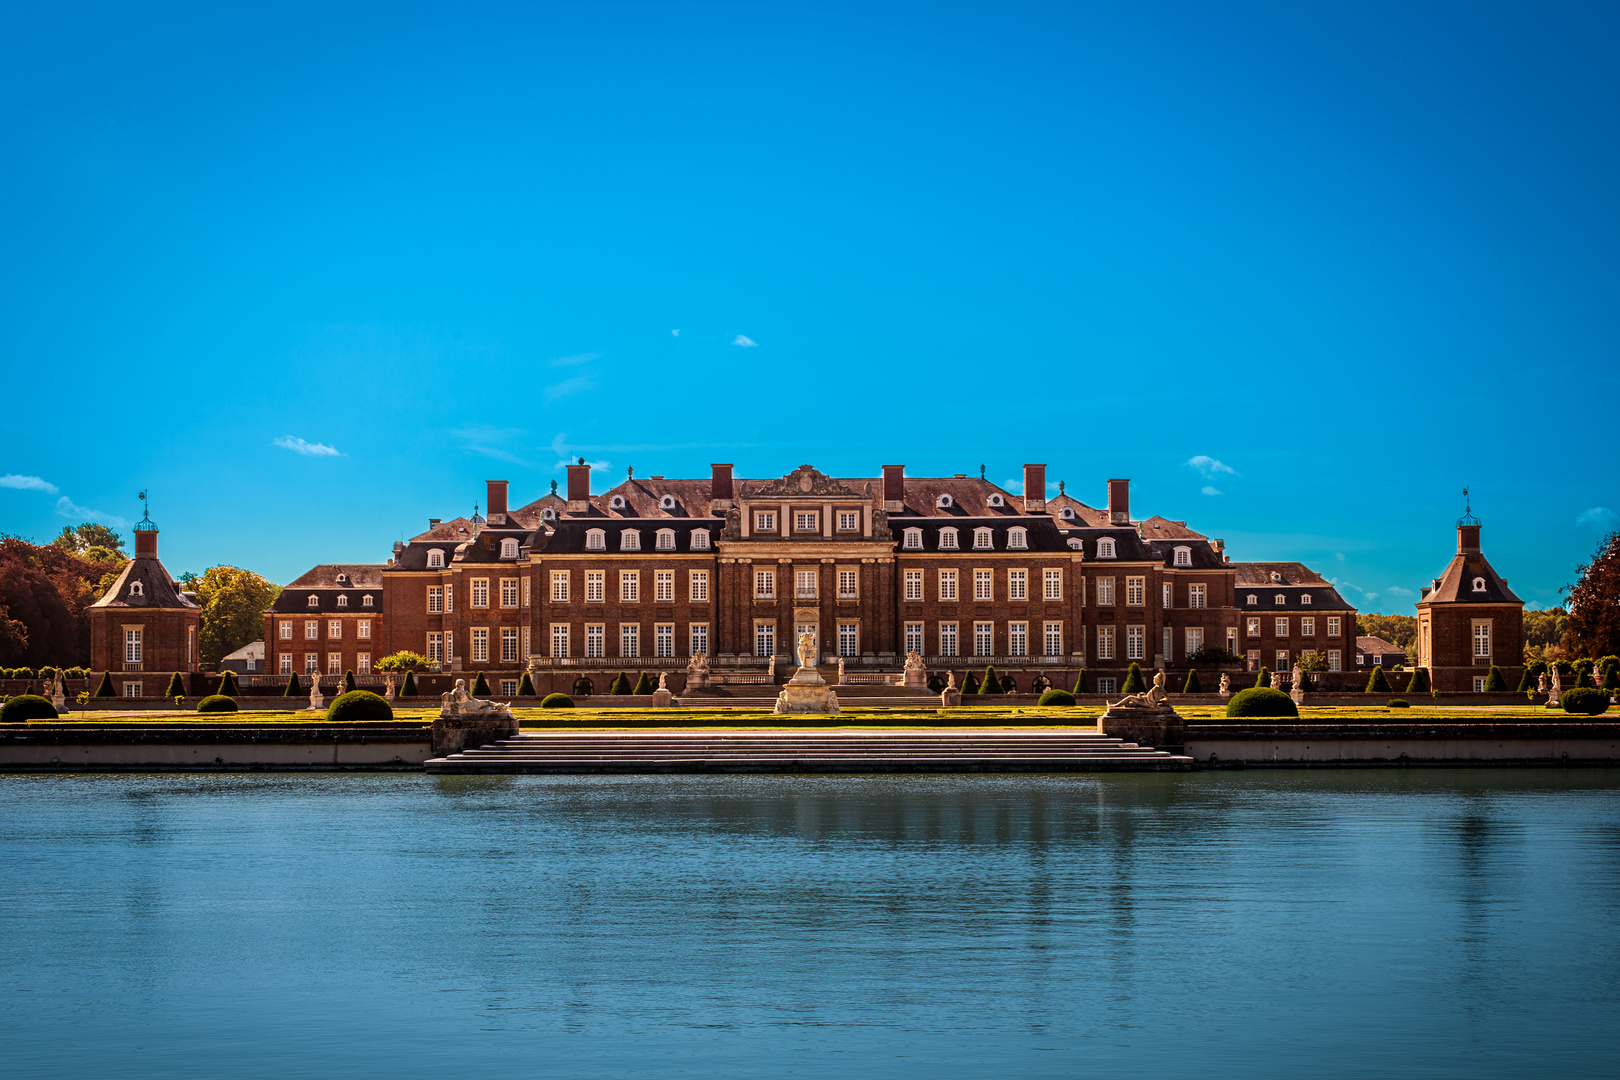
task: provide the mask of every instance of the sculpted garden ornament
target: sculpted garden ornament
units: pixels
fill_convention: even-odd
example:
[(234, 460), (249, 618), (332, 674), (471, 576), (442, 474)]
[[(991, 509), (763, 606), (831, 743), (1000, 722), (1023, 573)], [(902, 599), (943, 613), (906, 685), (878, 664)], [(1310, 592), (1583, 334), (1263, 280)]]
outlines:
[(501, 703), (473, 697), (466, 689), (465, 679), (457, 678), (453, 689), (441, 695), (441, 717), (478, 717), (483, 716), (503, 718), (511, 718), (510, 703)]
[(391, 671), (385, 674), (384, 698), (391, 703), (395, 700), (396, 694), (396, 690), (393, 672)]
[(311, 671), (310, 675), (311, 681), (308, 710), (313, 711), (322, 711), (325, 707), (324, 698), (320, 691), (319, 684), (319, 674)]
[(796, 652), (800, 667), (813, 667), (815, 658), (815, 640), (813, 634), (806, 632), (799, 635)]
[(1219, 689), (1220, 696), (1224, 699), (1230, 697), (1230, 675), (1226, 673), (1221, 673)]
[(1152, 684), (1146, 692), (1126, 696), (1118, 702), (1109, 705), (1107, 711), (1111, 712), (1117, 709), (1169, 709), (1168, 695), (1165, 689), (1165, 675), (1162, 669), (1155, 673)]

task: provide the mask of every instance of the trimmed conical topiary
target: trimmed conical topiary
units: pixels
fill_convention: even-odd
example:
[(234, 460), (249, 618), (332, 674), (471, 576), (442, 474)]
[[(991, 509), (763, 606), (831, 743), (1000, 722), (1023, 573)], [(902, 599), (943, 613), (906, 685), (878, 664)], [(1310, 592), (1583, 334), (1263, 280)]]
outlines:
[(110, 672), (104, 672), (103, 677), (98, 686), (94, 696), (101, 697), (111, 697), (116, 695), (110, 675)]
[(1133, 662), (1129, 666), (1124, 684), (1121, 690), (1122, 694), (1144, 693), (1147, 688), (1139, 663)]
[(418, 691), (414, 678), (414, 671), (407, 671), (405, 679), (400, 692), (400, 696), (418, 696)]
[(1262, 664), (1257, 674), (1257, 678), (1254, 687), (1257, 688), (1270, 688), (1270, 671)]
[(481, 669), (477, 674), (471, 692), (475, 696), (482, 695), (486, 696), (490, 694), (490, 689), (484, 673)]
[(183, 677), (181, 672), (175, 672), (172, 676), (165, 693), (165, 697), (181, 697), (185, 696), (185, 690)]
[(519, 686), (517, 692), (519, 696), (535, 696), (536, 692), (533, 685), (530, 675), (526, 670), (521, 677)]
[(356, 691), (357, 687), (354, 671), (350, 670), (345, 672), (343, 679), (343, 688), (345, 693)]
[(1081, 669), (1078, 674), (1076, 682), (1072, 691), (1075, 695), (1091, 693), (1090, 682), (1086, 669)]
[(217, 694), (235, 698), (239, 693), (234, 672), (228, 670), (222, 673), (221, 681)]
[(1365, 688), (1365, 693), (1379, 693), (1387, 695), (1393, 692), (1382, 667), (1376, 665), (1372, 670)]
[(299, 678), (296, 672), (289, 673), (287, 685), (284, 688), (282, 696), (291, 698), (300, 696), (301, 692)]
[(964, 673), (961, 688), (962, 694), (978, 694), (980, 683), (976, 676), (969, 670)]
[(641, 672), (634, 687), (633, 694), (638, 695), (649, 695), (653, 693), (656, 685), (651, 681), (646, 672)]
[(1526, 664), (1515, 692), (1526, 693), (1534, 690), (1537, 684), (1535, 669), (1536, 665)]
[(984, 677), (978, 692), (981, 695), (987, 695), (996, 694), (1001, 692), (1000, 682), (995, 672), (993, 665), (987, 665)]
[(1604, 672), (1604, 676), (1600, 686), (1601, 690), (1620, 691), (1620, 667), (1612, 666), (1606, 666)]
[(1485, 691), (1489, 693), (1503, 693), (1507, 691), (1507, 684), (1501, 671), (1496, 665), (1492, 665), (1485, 682)]
[(1428, 670), (1424, 668), (1418, 668), (1414, 672), (1407, 688), (1406, 692), (1409, 697), (1418, 694), (1432, 694)]
[(632, 691), (632, 685), (623, 671), (621, 671), (610, 685), (609, 695), (629, 695)]
[(1189, 673), (1182, 691), (1185, 694), (1196, 694), (1202, 692), (1197, 670), (1192, 668)]

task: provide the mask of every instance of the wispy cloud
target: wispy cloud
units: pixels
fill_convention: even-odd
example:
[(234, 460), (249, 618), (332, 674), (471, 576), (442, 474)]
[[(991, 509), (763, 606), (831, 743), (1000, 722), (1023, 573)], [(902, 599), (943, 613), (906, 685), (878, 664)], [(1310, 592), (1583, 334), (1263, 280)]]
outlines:
[(595, 379), (588, 375), (582, 375), (546, 386), (543, 391), (543, 398), (548, 404), (566, 397), (595, 388), (597, 384)]
[(600, 353), (590, 352), (586, 353), (555, 358), (550, 361), (550, 366), (555, 367), (575, 366), (587, 363), (600, 358)]
[(1201, 490), (1201, 494), (1208, 496), (1219, 496), (1223, 495), (1223, 491), (1212, 486), (1205, 485)]
[(528, 433), (521, 429), (504, 429), (485, 424), (469, 424), (448, 434), (465, 441), (464, 449), (475, 454), (527, 468), (535, 468), (534, 463), (508, 447), (513, 443), (523, 441)]
[(0, 477), (0, 487), (22, 490), (31, 490), (44, 492), (50, 494), (57, 494), (59, 489), (54, 485), (39, 477), (14, 474), (8, 474)]
[(1186, 464), (1198, 471), (1206, 478), (1213, 478), (1221, 474), (1236, 475), (1235, 469), (1216, 459), (1207, 455), (1196, 455), (1188, 460)]
[(311, 443), (301, 438), (288, 435), (279, 437), (273, 441), (273, 445), (306, 456), (330, 457), (343, 456), (335, 447), (320, 443)]
[(1338, 588), (1349, 589), (1361, 595), (1366, 602), (1374, 601), (1380, 596), (1379, 592), (1366, 590), (1354, 584), (1342, 579), (1334, 577), (1328, 577), (1328, 582)]
[(679, 337), (681, 330), (677, 328), (671, 330), (671, 334), (675, 337)]
[(1416, 595), (1415, 591), (1399, 586), (1390, 586), (1385, 591), (1392, 596), (1403, 597), (1410, 597)]
[(757, 345), (755, 341), (742, 334), (738, 334), (732, 342), (733, 345), (744, 347), (753, 347)]
[(1593, 525), (1603, 528), (1612, 527), (1616, 522), (1620, 522), (1620, 514), (1605, 507), (1595, 506), (1582, 511), (1576, 518), (1576, 525)]
[(79, 506), (63, 495), (56, 503), (55, 512), (62, 517), (81, 522), (93, 522), (116, 528), (127, 528), (130, 523), (121, 517), (90, 508)]

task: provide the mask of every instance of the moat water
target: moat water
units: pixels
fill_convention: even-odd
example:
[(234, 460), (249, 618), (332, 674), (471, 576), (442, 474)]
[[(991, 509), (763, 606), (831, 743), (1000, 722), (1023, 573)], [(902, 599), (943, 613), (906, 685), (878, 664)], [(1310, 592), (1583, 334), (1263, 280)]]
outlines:
[(1612, 1077), (1620, 1067), (1620, 776), (1606, 771), (1410, 770), (1043, 777), (429, 777), (420, 775), (0, 776), (0, 1062), (7, 1077), (519, 1077), (538, 1076), (905, 1077)]

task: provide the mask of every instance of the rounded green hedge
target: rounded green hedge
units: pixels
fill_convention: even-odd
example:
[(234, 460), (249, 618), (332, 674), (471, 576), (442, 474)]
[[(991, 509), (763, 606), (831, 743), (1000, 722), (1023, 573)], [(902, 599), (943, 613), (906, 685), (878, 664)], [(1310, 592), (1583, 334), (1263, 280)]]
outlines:
[(1288, 694), (1266, 687), (1257, 686), (1239, 692), (1230, 698), (1226, 712), (1227, 718), (1298, 718), (1298, 708)]
[(1599, 715), (1607, 710), (1609, 703), (1609, 693), (1601, 690), (1584, 688), (1575, 688), (1561, 692), (1560, 703), (1564, 711), (1574, 714)]
[(238, 704), (231, 696), (217, 694), (205, 697), (198, 703), (196, 711), (200, 713), (226, 713), (238, 711)]
[(354, 690), (338, 696), (327, 709), (326, 720), (330, 722), (385, 722), (393, 719), (393, 708), (384, 698), (370, 691)]
[(558, 692), (547, 695), (540, 703), (540, 708), (573, 708), (575, 703), (571, 697), (564, 693)]
[(1409, 708), (1410, 704), (1407, 700), (1396, 698), (1388, 701), (1385, 707), (1394, 708)]
[(1076, 700), (1073, 694), (1067, 691), (1053, 688), (1046, 691), (1040, 696), (1037, 704), (1043, 706), (1072, 706), (1076, 704)]
[(0, 723), (20, 723), (32, 720), (56, 719), (59, 715), (49, 700), (38, 695), (24, 694), (9, 698), (0, 709)]

